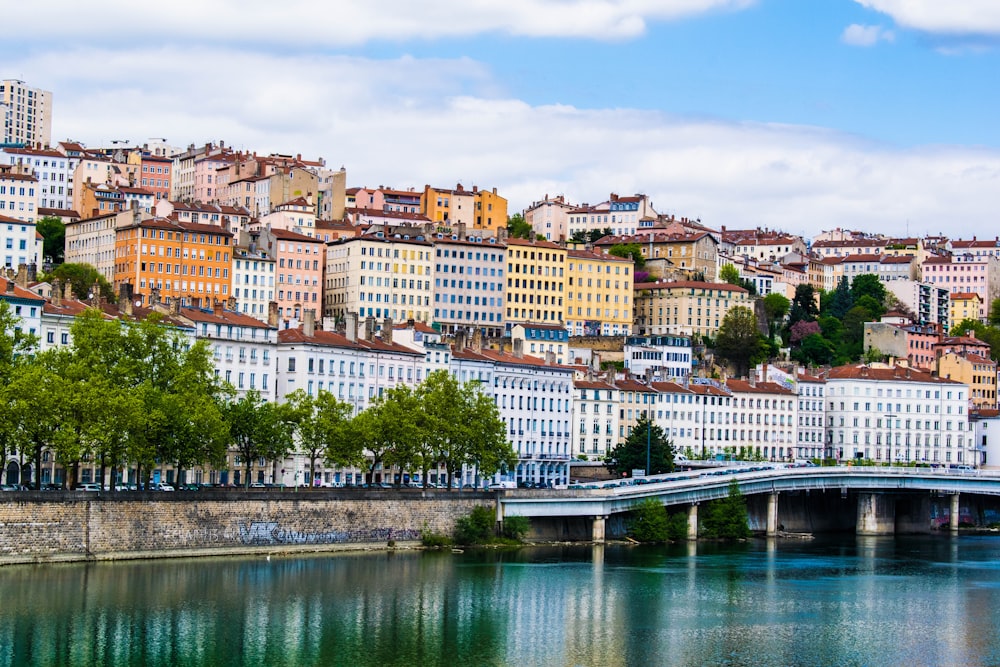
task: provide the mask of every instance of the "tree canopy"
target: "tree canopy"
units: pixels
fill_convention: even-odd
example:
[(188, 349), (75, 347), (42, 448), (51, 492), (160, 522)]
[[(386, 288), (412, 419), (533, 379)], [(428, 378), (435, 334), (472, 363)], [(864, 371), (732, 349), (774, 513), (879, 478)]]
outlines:
[[(640, 416), (624, 442), (618, 444), (607, 453), (605, 463), (609, 471), (617, 476), (631, 475), (632, 471), (639, 469), (645, 470), (648, 475), (672, 472), (674, 468), (674, 448), (672, 443), (666, 436), (661, 427), (653, 423), (645, 416)], [(647, 470), (647, 451), (649, 466)]]
[(62, 264), (64, 260), (65, 232), (65, 225), (59, 217), (51, 216), (44, 216), (36, 222), (36, 229), (43, 237), (43, 261), (49, 261), (54, 265)]
[(742, 306), (736, 306), (728, 311), (717, 333), (715, 341), (715, 351), (717, 356), (732, 364), (738, 376), (744, 376), (748, 374), (751, 363), (759, 358), (762, 347), (761, 338), (758, 328), (756, 315), (750, 309)]
[(642, 253), (640, 245), (636, 243), (629, 243), (625, 244), (616, 244), (611, 246), (608, 250), (608, 254), (615, 256), (633, 260), (636, 269), (641, 269), (645, 266), (646, 258)]
[(67, 283), (71, 286), (74, 298), (81, 300), (87, 300), (91, 294), (95, 283), (99, 286), (100, 295), (110, 302), (116, 302), (116, 297), (113, 287), (96, 268), (89, 264), (81, 263), (65, 263), (55, 267), (50, 273), (41, 275), (41, 279), (51, 282), (56, 279), (60, 280), (65, 287)]

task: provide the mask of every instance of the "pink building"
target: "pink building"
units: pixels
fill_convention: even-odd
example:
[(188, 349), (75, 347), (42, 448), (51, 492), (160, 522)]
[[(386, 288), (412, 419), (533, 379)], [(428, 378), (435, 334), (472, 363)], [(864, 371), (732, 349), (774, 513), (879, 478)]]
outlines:
[(194, 201), (205, 203), (215, 202), (219, 195), (218, 170), (228, 167), (237, 157), (227, 149), (220, 149), (219, 151), (210, 153), (195, 159), (194, 166)]
[(947, 256), (931, 256), (922, 263), (923, 281), (945, 289), (952, 293), (976, 293), (983, 299), (980, 309), (979, 319), (985, 323), (990, 305), (995, 299), (1000, 298), (1000, 259), (989, 254), (975, 255), (970, 253)]
[(166, 157), (148, 154), (143, 154), (141, 158), (140, 180), (135, 184), (145, 190), (152, 192), (155, 201), (169, 199), (171, 195), (172, 173), (172, 160)]
[(325, 266), (325, 241), (287, 230), (267, 227), (261, 230), (259, 237), (259, 247), (276, 260), (275, 296), (280, 320), (285, 324), (281, 328), (296, 326), (304, 310), (318, 310), (322, 307), (323, 273)]

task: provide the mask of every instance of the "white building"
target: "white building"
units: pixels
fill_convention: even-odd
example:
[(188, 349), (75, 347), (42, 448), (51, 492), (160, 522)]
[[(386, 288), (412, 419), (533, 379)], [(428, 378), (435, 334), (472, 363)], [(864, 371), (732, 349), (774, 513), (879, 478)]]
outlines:
[(798, 410), (796, 444), (796, 458), (803, 459), (816, 459), (832, 455), (832, 451), (828, 451), (824, 444), (825, 404), (826, 383), (824, 378), (808, 374), (800, 371), (797, 375), (796, 388), (798, 395)]
[(20, 173), (10, 170), (0, 171), (0, 214), (26, 222), (35, 222), (38, 215), (37, 210), (39, 205), (37, 177), (29, 173)]
[(43, 240), (38, 233), (34, 223), (16, 219), (0, 214), (0, 258), (3, 268), (16, 269), (22, 265), (33, 265), (37, 268), (42, 267), (42, 252)]
[(73, 174), (76, 168), (77, 160), (58, 151), (50, 149), (26, 148), (8, 148), (0, 148), (0, 165), (16, 166), (22, 169), (30, 169), (37, 180), (38, 191), (37, 207), (43, 208), (71, 209), (73, 191)]
[(52, 92), (27, 86), (23, 81), (12, 79), (0, 80), (0, 143), (49, 146), (51, 139)]
[(590, 460), (602, 461), (618, 441), (618, 418), (620, 407), (619, 391), (608, 382), (592, 378), (577, 380), (573, 383), (573, 407), (571, 455), (575, 458), (582, 456)]
[(573, 368), (547, 363), (542, 359), (522, 354), (522, 346), (515, 342), (513, 354), (484, 349), (461, 348), (457, 342), (452, 355), (453, 373), (461, 383), (471, 378), (481, 380), (487, 393), (492, 396), (507, 427), (508, 437), (517, 453), (518, 463), (515, 470), (507, 472), (514, 480), (544, 486), (568, 485), (573, 393)]
[(626, 338), (624, 349), (624, 359), (625, 367), (636, 377), (650, 377), (660, 381), (680, 379), (691, 375), (693, 360), (691, 338), (684, 336), (659, 335), (661, 336), (630, 336)]
[(912, 462), (969, 463), (973, 443), (968, 414), (969, 387), (958, 382), (939, 378), (928, 372), (903, 367), (869, 366), (863, 364), (842, 366), (831, 369), (827, 375), (826, 443), (837, 459), (866, 459), (878, 462)]
[(233, 281), (230, 294), (236, 299), (239, 312), (262, 321), (268, 321), (269, 313), (268, 304), (274, 300), (275, 272), (275, 259), (265, 252), (255, 249), (252, 252), (249, 248), (233, 247)]
[(759, 456), (768, 460), (788, 460), (796, 455), (796, 434), (798, 411), (798, 401), (794, 391), (788, 387), (771, 382), (760, 382), (752, 375), (750, 380), (727, 379), (726, 387), (731, 394), (733, 401), (732, 425), (734, 446), (750, 455)]

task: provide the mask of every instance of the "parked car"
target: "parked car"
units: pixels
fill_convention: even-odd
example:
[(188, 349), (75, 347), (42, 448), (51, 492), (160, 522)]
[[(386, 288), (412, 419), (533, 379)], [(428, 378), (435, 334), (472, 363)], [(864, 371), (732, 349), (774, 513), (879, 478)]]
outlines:
[(100, 484), (96, 483), (82, 483), (77, 485), (75, 490), (79, 491), (96, 492), (100, 492), (102, 489)]
[(152, 485), (152, 490), (156, 491), (167, 492), (171, 492), (175, 491), (174, 486), (166, 483), (158, 483)]

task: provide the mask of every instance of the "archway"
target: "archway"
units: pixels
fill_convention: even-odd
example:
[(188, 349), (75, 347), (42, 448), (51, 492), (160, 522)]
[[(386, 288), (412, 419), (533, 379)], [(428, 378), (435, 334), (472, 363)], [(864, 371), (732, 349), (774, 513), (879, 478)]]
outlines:
[(11, 485), (16, 485), (20, 484), (19, 467), (17, 461), (10, 461), (6, 467), (6, 484)]
[(21, 472), (21, 484), (26, 485), (30, 485), (33, 483), (32, 466), (29, 464), (25, 464)]

